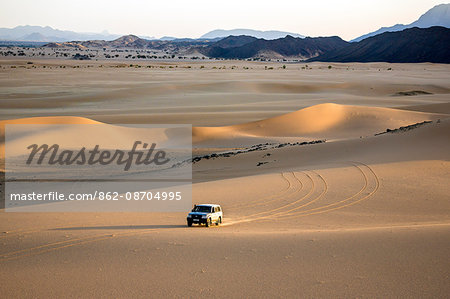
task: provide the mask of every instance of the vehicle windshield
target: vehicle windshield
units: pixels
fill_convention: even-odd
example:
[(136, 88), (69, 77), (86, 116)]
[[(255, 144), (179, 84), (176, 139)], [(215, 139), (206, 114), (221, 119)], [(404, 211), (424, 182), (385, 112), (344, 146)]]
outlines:
[(203, 212), (210, 213), (211, 211), (211, 207), (209, 206), (197, 206), (191, 211), (196, 212)]

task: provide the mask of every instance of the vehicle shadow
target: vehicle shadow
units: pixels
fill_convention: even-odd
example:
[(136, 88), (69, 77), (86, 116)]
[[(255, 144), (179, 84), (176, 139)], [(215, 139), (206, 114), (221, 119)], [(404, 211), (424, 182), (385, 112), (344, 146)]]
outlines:
[(166, 229), (183, 228), (187, 228), (187, 226), (185, 225), (125, 225), (123, 226), (89, 226), (83, 227), (85, 226), (75, 227), (55, 228), (50, 230), (59, 230), (63, 231), (80, 230), (130, 230), (151, 229)]

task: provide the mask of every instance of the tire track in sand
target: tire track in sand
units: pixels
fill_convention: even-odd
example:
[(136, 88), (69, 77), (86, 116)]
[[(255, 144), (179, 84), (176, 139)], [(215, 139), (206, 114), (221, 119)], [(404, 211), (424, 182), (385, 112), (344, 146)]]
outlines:
[[(352, 165), (358, 169), (363, 176), (365, 182), (363, 186), (360, 191), (351, 196), (330, 204), (323, 206), (307, 210), (303, 210), (293, 213), (287, 213), (283, 216), (284, 219), (289, 218), (301, 217), (306, 216), (325, 213), (351, 206), (360, 202), (367, 199), (372, 196), (378, 191), (380, 184), (379, 179), (375, 172), (367, 165), (363, 163), (359, 162), (351, 162)], [(372, 181), (374, 186), (372, 191), (363, 196), (359, 198), (368, 187), (370, 183), (369, 181)], [(370, 175), (368, 176), (363, 170), (360, 166), (362, 166), (367, 170)], [(350, 201), (355, 198), (357, 200)]]
[[(264, 204), (264, 201), (271, 199), (273, 199), (285, 196), (293, 190), (291, 189), (295, 189), (294, 184), (287, 178), (285, 173), (283, 172), (280, 173), (282, 177), (287, 183), (287, 187), (284, 189), (275, 194), (271, 194), (267, 196), (250, 201), (246, 202), (243, 202), (239, 205), (234, 205), (233, 208), (239, 209), (243, 207), (253, 206), (251, 207), (258, 206)], [(301, 187), (299, 188), (303, 188), (303, 184), (300, 181)], [(294, 175), (292, 171), (291, 173)]]
[[(317, 189), (316, 184), (311, 176), (307, 172), (303, 172), (308, 179), (311, 183), (311, 188), (307, 194), (300, 198), (294, 201), (273, 209), (268, 210), (238, 218), (238, 219), (225, 222), (222, 226), (227, 226), (236, 224), (240, 223), (249, 222), (266, 219), (273, 217), (273, 212), (275, 212), (285, 208), (299, 203), (310, 197)], [(325, 190), (321, 192), (322, 193), (311, 201), (304, 205), (308, 205), (317, 200), (325, 194), (327, 188), (325, 184)], [(295, 178), (300, 182), (299, 178), (294, 174)], [(270, 214), (268, 215), (263, 215), (264, 214)], [(280, 199), (285, 199), (284, 197)], [(263, 216), (257, 216), (261, 215)]]
[[(363, 174), (366, 180), (367, 184), (369, 184), (369, 179), (367, 175), (363, 172), (361, 168), (356, 165), (357, 164), (361, 165), (367, 169), (373, 178), (374, 186), (373, 190), (368, 193), (360, 198), (356, 200), (352, 201), (346, 203), (346, 201), (349, 201), (352, 197), (339, 201), (337, 206), (328, 208), (324, 210), (312, 211), (303, 211), (307, 213), (299, 215), (295, 215), (298, 216), (306, 216), (324, 213), (326, 213), (344, 208), (354, 205), (373, 196), (378, 190), (380, 185), (380, 182), (378, 177), (371, 167), (363, 163), (359, 162), (353, 162), (355, 166), (359, 168)], [(359, 193), (360, 196), (363, 193)], [(340, 204), (345, 203), (342, 205)]]
[[(354, 205), (373, 196), (378, 191), (380, 184), (379, 178), (370, 166), (361, 162), (350, 162), (351, 165), (357, 169), (364, 179), (364, 184), (360, 190), (354, 194), (338, 201), (311, 209), (303, 209), (314, 203), (317, 203), (326, 193), (329, 187), (324, 177), (315, 171), (310, 171), (315, 173), (325, 187), (319, 196), (308, 202), (285, 211), (281, 211), (274, 213), (276, 211), (299, 203), (302, 200), (297, 200), (281, 207), (263, 212), (247, 216), (245, 216), (253, 219), (245, 219), (245, 218), (233, 221), (226, 225), (231, 225), (240, 223), (264, 220), (279, 217), (283, 219), (307, 216), (317, 214), (326, 213)], [(360, 196), (369, 188), (369, 185), (374, 185), (372, 190), (364, 196)], [(271, 213), (273, 214), (256, 217), (252, 217), (264, 213)]]
[[(283, 215), (285, 217), (300, 216), (305, 215), (309, 215), (311, 214), (307, 212), (319, 211), (322, 210), (328, 211), (330, 207), (331, 208), (347, 202), (360, 195), (368, 188), (369, 184), (369, 180), (367, 176), (364, 172), (360, 167), (354, 163), (351, 163), (352, 166), (355, 167), (362, 176), (364, 180), (364, 184), (362, 188), (356, 193), (350, 196), (338, 201), (322, 206), (321, 206), (314, 208), (305, 210), (301, 210), (293, 213), (291, 210)], [(325, 182), (326, 180), (322, 177)], [(293, 209), (296, 210), (300, 210), (298, 209)], [(304, 214), (307, 213), (309, 214)]]

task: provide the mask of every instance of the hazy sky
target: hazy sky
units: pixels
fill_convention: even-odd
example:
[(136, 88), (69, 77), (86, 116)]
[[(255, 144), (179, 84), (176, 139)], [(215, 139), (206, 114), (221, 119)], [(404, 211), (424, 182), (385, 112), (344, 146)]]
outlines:
[(298, 33), (309, 36), (324, 36), (337, 35), (348, 40), (377, 29), (383, 26), (389, 26), (399, 23), (407, 24), (412, 22), (429, 9), (438, 4), (446, 2), (429, 0), (342, 0), (338, 1), (326, 0), (290, 1), (280, 0), (260, 1), (226, 0), (217, 1), (191, 0), (148, 1), (140, 0), (114, 1), (96, 0), (0, 0), (0, 27), (14, 27), (18, 25), (31, 25), (50, 26), (58, 29), (82, 32), (100, 32), (107, 29), (110, 33), (125, 34), (132, 34), (152, 36), (198, 37), (205, 33), (214, 29), (224, 29), (247, 28), (262, 30), (278, 30)]

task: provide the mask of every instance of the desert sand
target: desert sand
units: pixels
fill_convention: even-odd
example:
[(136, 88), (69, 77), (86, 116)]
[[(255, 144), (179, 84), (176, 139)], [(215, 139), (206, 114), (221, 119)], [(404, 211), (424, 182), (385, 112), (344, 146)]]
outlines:
[[(222, 62), (163, 62), (154, 67), (131, 67), (115, 62), (77, 62), (62, 60), (33, 60), (34, 69), (21, 60), (0, 61), (0, 128), (9, 123), (47, 124), (54, 123), (188, 123), (193, 125), (193, 155), (204, 157), (193, 164), (193, 203), (218, 203), (224, 208), (224, 224), (218, 227), (186, 227), (186, 213), (9, 213), (2, 210), (0, 214), (0, 276), (3, 280), (0, 290), (4, 297), (199, 297), (304, 297), (311, 298), (350, 297), (374, 298), (423, 297), (447, 298), (450, 288), (450, 82), (450, 65), (425, 64), (288, 64), (286, 70), (278, 63)], [(206, 159), (207, 154), (225, 152), (229, 155)], [(398, 93), (409, 91), (424, 91), (408, 97)], [(326, 141), (316, 144), (296, 144), (315, 140)], [(246, 151), (256, 145), (258, 150)]]

